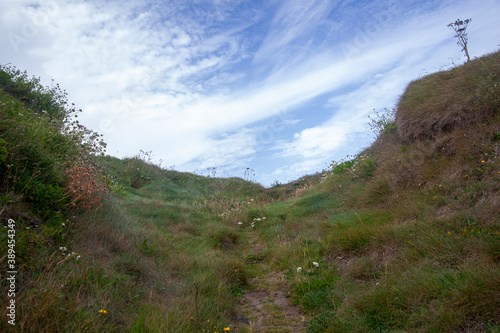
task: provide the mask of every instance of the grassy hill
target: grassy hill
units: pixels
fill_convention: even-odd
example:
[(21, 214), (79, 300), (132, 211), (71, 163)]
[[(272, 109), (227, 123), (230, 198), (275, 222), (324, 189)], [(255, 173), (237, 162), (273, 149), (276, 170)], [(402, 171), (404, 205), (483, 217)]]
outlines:
[(124, 160), (105, 156), (99, 135), (72, 121), (77, 112), (60, 89), (42, 87), (37, 79), (11, 68), (0, 69), (0, 219), (5, 228), (0, 236), (2, 293), (12, 292), (8, 273), (15, 264), (15, 326), (8, 324), (7, 300), (2, 308), (1, 331), (52, 332), (56, 331), (179, 332), (395, 332), (500, 332), (500, 93), (500, 53), (492, 54), (445, 72), (436, 73), (410, 83), (397, 106), (394, 120), (390, 112), (372, 121), (378, 139), (361, 154), (333, 163), (327, 171), (268, 189), (238, 178), (214, 178), (163, 169), (154, 163), (146, 152)]

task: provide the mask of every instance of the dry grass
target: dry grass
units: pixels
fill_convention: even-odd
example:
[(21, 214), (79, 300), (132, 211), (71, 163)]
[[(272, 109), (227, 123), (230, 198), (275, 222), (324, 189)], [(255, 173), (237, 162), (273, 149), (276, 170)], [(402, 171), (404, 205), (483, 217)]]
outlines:
[(458, 127), (466, 128), (472, 124), (484, 123), (496, 115), (498, 111), (498, 99), (500, 95), (498, 84), (500, 72), (500, 53), (495, 53), (451, 70), (430, 75), (409, 84), (405, 92), (401, 97), (397, 108), (396, 121), (399, 136), (403, 142), (411, 142), (418, 140), (437, 138), (441, 135), (445, 134)]

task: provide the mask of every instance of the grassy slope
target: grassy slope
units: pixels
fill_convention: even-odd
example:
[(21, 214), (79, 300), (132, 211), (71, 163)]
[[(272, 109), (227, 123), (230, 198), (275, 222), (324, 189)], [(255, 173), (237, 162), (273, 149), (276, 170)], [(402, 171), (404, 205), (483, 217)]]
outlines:
[[(94, 162), (111, 180), (110, 200), (88, 212), (66, 208), (72, 204), (65, 190), (69, 182), (59, 176), (64, 170), (64, 157), (73, 154), (73, 145), (48, 124), (38, 128), (25, 118), (38, 115), (34, 106), (25, 102), (26, 91), (0, 90), (2, 100), (0, 134), (6, 142), (0, 145), (0, 164), (5, 175), (29, 175), (63, 205), (54, 207), (51, 198), (12, 183), (8, 178), (2, 178), (2, 222), (11, 217), (17, 219), (18, 327), (26, 331), (123, 331), (214, 332), (230, 326), (232, 331), (248, 331), (252, 314), (239, 305), (245, 290), (285, 291), (308, 319), (303, 328), (309, 332), (421, 331), (499, 331), (500, 310), (499, 142), (500, 54), (494, 54), (447, 72), (434, 74), (411, 83), (399, 102), (395, 126), (388, 126), (373, 145), (351, 163), (338, 164), (334, 171), (310, 177), (268, 189), (240, 179), (209, 178), (159, 168), (144, 155), (121, 160), (109, 157), (96, 158)], [(271, 314), (267, 331), (293, 330), (282, 323), (283, 311), (266, 303)], [(49, 178), (36, 177), (26, 161), (36, 161), (39, 170), (54, 170)], [(22, 122), (31, 136), (18, 138), (14, 132)], [(82, 256), (66, 258), (58, 248), (64, 246)], [(1, 320), (1, 331), (12, 328)], [(2, 245), (7, 243), (6, 234), (1, 234)], [(7, 270), (2, 256), (2, 275)], [(40, 227), (29, 225), (36, 218)], [(2, 289), (8, 288), (3, 278)]]
[[(307, 323), (307, 332), (425, 331), (438, 332), (463, 331), (500, 331), (500, 313), (500, 165), (498, 158), (500, 151), (500, 112), (500, 54), (496, 53), (447, 72), (433, 74), (411, 83), (399, 103), (396, 115), (397, 131), (388, 127), (372, 146), (359, 155), (354, 165), (342, 163), (328, 179), (297, 198), (265, 208), (270, 221), (259, 230), (261, 238), (268, 240), (267, 248), (275, 269), (286, 271), (291, 282), (292, 298), (307, 313), (315, 317)], [(321, 263), (319, 269), (311, 265), (313, 261)], [(277, 217), (286, 215), (286, 221)], [(299, 274), (297, 267), (304, 268)]]

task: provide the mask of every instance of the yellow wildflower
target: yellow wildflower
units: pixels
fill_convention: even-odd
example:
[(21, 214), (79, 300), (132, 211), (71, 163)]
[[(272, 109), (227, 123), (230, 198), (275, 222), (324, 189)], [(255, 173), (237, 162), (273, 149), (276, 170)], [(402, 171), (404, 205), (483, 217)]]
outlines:
[(230, 327), (224, 327), (224, 331), (230, 331)]
[(105, 310), (99, 310), (98, 312), (101, 314), (106, 314), (109, 313)]

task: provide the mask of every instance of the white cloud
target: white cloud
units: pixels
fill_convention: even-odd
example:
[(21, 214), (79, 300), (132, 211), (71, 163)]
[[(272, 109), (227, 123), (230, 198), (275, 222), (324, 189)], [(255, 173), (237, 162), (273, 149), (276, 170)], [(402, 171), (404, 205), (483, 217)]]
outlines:
[[(324, 22), (332, 7), (332, 3), (326, 0), (310, 1), (290, 0), (292, 1), (281, 2), (277, 11), (270, 24), (269, 32), (254, 57), (255, 63), (265, 63), (265, 66), (269, 66), (269, 64), (276, 63), (275, 69), (281, 71), (293, 64), (297, 64), (297, 60), (302, 60), (303, 52), (307, 53), (308, 44), (311, 42), (310, 36), (319, 25)], [(294, 42), (299, 39), (304, 42), (298, 48)]]
[[(25, 1), (0, 2), (0, 65), (9, 62), (42, 77), (47, 83), (52, 78), (68, 91), (70, 100), (84, 109), (81, 119), (88, 127), (104, 133), (111, 154), (135, 155), (140, 150), (152, 151), (167, 164), (189, 170), (216, 164), (236, 168), (254, 163), (274, 163), (265, 170), (276, 170), (289, 180), (306, 167), (321, 168), (349, 145), (355, 150), (367, 130), (367, 114), (374, 108), (391, 107), (409, 81), (419, 75), (439, 69), (460, 52), (446, 24), (466, 13), (471, 16), (471, 50), (490, 51), (495, 49), (497, 1), (488, 0), (480, 6), (465, 2), (425, 2), (424, 7), (412, 6), (410, 1), (390, 3), (376, 1), (361, 9), (353, 3), (336, 1), (278, 1), (260, 8), (253, 3), (232, 1), (170, 2), (108, 1)], [(272, 147), (261, 139), (267, 132), (277, 143)], [(309, 121), (298, 122), (297, 110), (311, 117)], [(19, 44), (13, 44), (7, 37), (14, 33), (21, 37)], [(292, 157), (297, 162), (281, 168), (275, 163), (288, 163)], [(311, 101), (319, 98), (329, 101), (312, 106)], [(256, 159), (259, 154), (266, 156), (266, 161)], [(279, 117), (279, 129), (272, 123)]]

